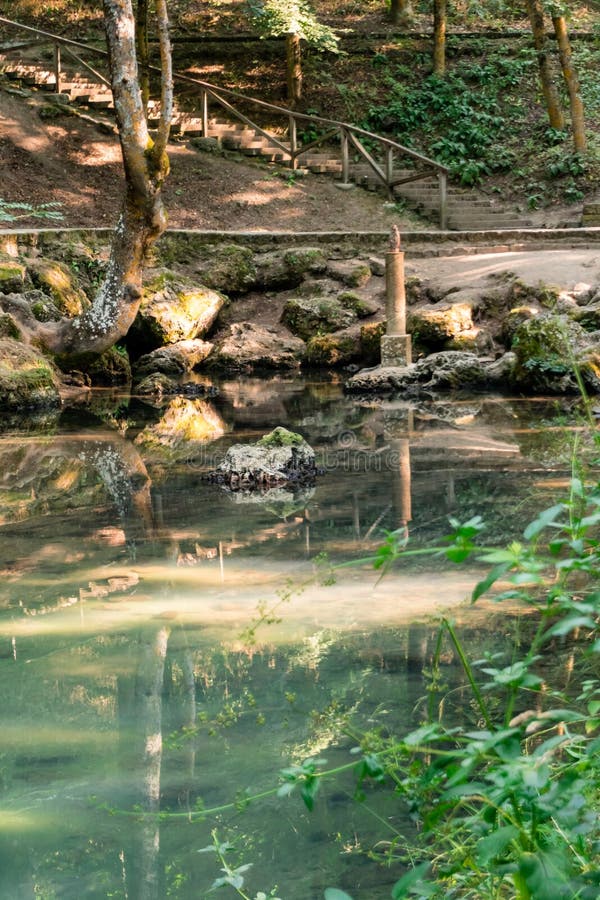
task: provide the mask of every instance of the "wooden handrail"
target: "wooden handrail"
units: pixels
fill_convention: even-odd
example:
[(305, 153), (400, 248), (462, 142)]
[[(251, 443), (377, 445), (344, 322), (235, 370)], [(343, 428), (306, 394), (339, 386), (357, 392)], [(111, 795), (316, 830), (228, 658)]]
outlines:
[[(324, 117), (302, 113), (233, 91), (181, 73), (174, 73), (174, 80), (181, 83), (192, 85), (200, 92), (203, 131), (207, 131), (209, 97), (233, 116), (255, 130), (286, 155), (292, 168), (296, 168), (299, 157), (313, 147), (335, 136), (339, 136), (342, 161), (342, 179), (345, 184), (349, 179), (349, 145), (351, 144), (368, 165), (378, 180), (388, 188), (391, 197), (396, 185), (437, 175), (440, 193), (440, 228), (446, 229), (446, 188), (449, 171), (447, 167), (395, 141), (351, 124)], [(105, 78), (77, 56), (70, 48), (75, 47), (108, 58), (106, 50), (56, 35), (0, 16), (0, 23), (19, 30), (34, 34), (54, 44), (56, 56), (56, 88), (60, 91), (60, 49), (61, 45), (102, 81), (109, 84)], [(235, 101), (250, 104), (272, 115), (284, 116), (288, 123), (290, 142), (288, 146), (236, 108)], [(424, 170), (408, 177), (394, 178), (393, 169), (394, 152), (424, 166)], [(314, 124), (326, 129), (326, 133), (306, 145), (298, 145), (296, 136), (297, 126), (300, 122)], [(363, 144), (363, 140), (377, 144), (386, 156), (383, 168)], [(161, 72), (156, 67), (150, 66), (150, 71)]]

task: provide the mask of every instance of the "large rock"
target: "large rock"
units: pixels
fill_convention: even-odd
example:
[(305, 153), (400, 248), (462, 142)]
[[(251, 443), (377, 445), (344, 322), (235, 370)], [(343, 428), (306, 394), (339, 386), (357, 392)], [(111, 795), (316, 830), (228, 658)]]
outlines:
[(292, 298), (286, 301), (282, 312), (281, 321), (296, 335), (306, 340), (318, 334), (335, 332), (348, 327), (357, 319), (356, 311), (342, 303), (336, 298), (328, 296), (314, 296)]
[(59, 384), (57, 375), (49, 360), (30, 347), (17, 341), (9, 339), (0, 339), (0, 409), (9, 410), (51, 408), (60, 406)]
[(579, 389), (576, 371), (580, 372), (589, 388), (595, 392), (599, 389), (597, 370), (597, 341), (594, 335), (587, 332), (580, 325), (564, 315), (545, 314), (526, 320), (519, 325), (513, 336), (512, 348), (517, 358), (513, 377), (515, 385), (528, 393), (556, 394), (577, 393)]
[(368, 283), (372, 275), (371, 267), (366, 263), (360, 260), (332, 260), (328, 262), (327, 271), (332, 277), (350, 287), (362, 287)]
[(113, 346), (83, 368), (90, 377), (94, 385), (113, 385), (130, 384), (132, 376), (131, 367), (128, 354), (124, 348)]
[(300, 339), (283, 333), (280, 329), (259, 326), (249, 322), (241, 322), (230, 325), (224, 337), (217, 344), (207, 363), (212, 367), (224, 370), (250, 372), (256, 369), (287, 369), (298, 368), (305, 354), (305, 343)]
[(180, 341), (202, 337), (209, 331), (226, 301), (225, 296), (192, 280), (169, 271), (163, 271), (152, 279), (144, 288), (144, 294), (140, 309), (130, 333), (133, 340), (137, 340), (142, 348), (153, 349), (163, 345), (175, 343)]
[(232, 244), (206, 250), (201, 261), (197, 264), (196, 271), (202, 283), (211, 288), (224, 292), (228, 295), (237, 295), (248, 291), (255, 284), (257, 272), (255, 264), (253, 251), (247, 247)]
[(407, 331), (413, 336), (413, 340), (423, 347), (432, 349), (441, 348), (450, 340), (454, 339), (463, 332), (473, 329), (472, 306), (468, 303), (454, 303), (452, 304), (438, 304), (419, 308), (410, 312), (407, 317)]
[(28, 273), (34, 285), (52, 298), (53, 303), (62, 315), (74, 317), (90, 306), (90, 302), (77, 283), (76, 277), (63, 263), (43, 258), (29, 260), (27, 264)]
[(166, 375), (171, 378), (178, 378), (190, 372), (208, 357), (213, 348), (213, 344), (199, 339), (193, 339), (179, 342), (157, 349), (139, 358), (134, 367), (136, 380), (141, 380), (152, 374), (159, 373)]
[(13, 258), (1, 254), (0, 257), (0, 293), (5, 294), (7, 293), (18, 292), (23, 288), (25, 280), (26, 272), (25, 266)]
[(328, 367), (345, 365), (360, 359), (362, 347), (360, 329), (357, 326), (334, 333), (314, 336), (307, 342), (306, 357), (307, 364), (317, 367), (322, 366)]
[(431, 355), (410, 366), (402, 367), (379, 367), (362, 371), (353, 376), (345, 386), (352, 393), (380, 393), (403, 391), (409, 396), (427, 395), (432, 392), (451, 390), (480, 390), (490, 387), (501, 387), (508, 372), (507, 366), (499, 366), (494, 362), (484, 360), (472, 353), (453, 351), (442, 351)]
[(317, 248), (298, 247), (296, 248), (259, 254), (255, 257), (256, 273), (256, 285), (270, 291), (275, 288), (294, 287), (298, 286), (307, 274), (319, 274), (325, 272), (327, 265), (327, 261), (321, 250)]
[(315, 453), (303, 437), (282, 427), (278, 427), (254, 444), (237, 444), (230, 447), (224, 459), (217, 468), (215, 475), (233, 488), (247, 488), (277, 485), (292, 481), (310, 481), (316, 476)]

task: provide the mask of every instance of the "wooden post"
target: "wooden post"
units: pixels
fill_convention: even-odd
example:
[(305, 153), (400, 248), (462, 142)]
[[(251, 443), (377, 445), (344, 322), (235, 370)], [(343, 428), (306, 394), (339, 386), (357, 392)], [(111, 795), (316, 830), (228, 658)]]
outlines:
[(291, 154), (290, 161), (290, 166), (294, 171), (297, 167), (297, 158), (296, 154), (297, 148), (297, 128), (296, 119), (293, 115), (289, 115), (289, 128), (290, 150)]
[(439, 217), (440, 225), (439, 223), (440, 230), (447, 230), (448, 223), (447, 206), (447, 173), (439, 171), (438, 174), (439, 196), (440, 200)]
[(61, 48), (59, 43), (54, 43), (54, 63), (55, 85), (55, 93), (61, 93), (62, 70), (61, 67)]
[(346, 130), (342, 129), (340, 133), (341, 154), (342, 166), (342, 184), (349, 184), (349, 138)]
[(412, 360), (411, 339), (410, 335), (406, 334), (406, 305), (404, 271), (404, 254), (400, 248), (400, 233), (397, 226), (392, 226), (389, 247), (385, 257), (386, 285), (386, 335), (381, 338), (381, 366), (409, 366)]
[(201, 90), (201, 110), (202, 132), (203, 137), (208, 137), (208, 95), (206, 90)]

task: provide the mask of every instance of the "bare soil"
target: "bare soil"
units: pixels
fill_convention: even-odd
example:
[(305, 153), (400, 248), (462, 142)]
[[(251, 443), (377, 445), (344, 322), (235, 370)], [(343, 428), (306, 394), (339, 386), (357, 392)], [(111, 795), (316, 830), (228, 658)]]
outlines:
[[(386, 205), (385, 198), (359, 189), (339, 190), (330, 176), (296, 175), (284, 167), (276, 167), (231, 153), (221, 156), (195, 150), (186, 143), (172, 143), (170, 147), (171, 171), (165, 187), (165, 200), (171, 228), (236, 231), (387, 231), (394, 222), (404, 229), (416, 230), (430, 228), (424, 221)], [(48, 101), (33, 92), (17, 93), (8, 86), (0, 87), (0, 169), (2, 173), (0, 196), (4, 201), (25, 202), (35, 206), (50, 202), (58, 202), (64, 227), (108, 227), (116, 221), (124, 188), (118, 136), (109, 134), (90, 121), (68, 113), (49, 119), (39, 117), (48, 109)], [(2, 224), (9, 228), (44, 224), (30, 217)]]

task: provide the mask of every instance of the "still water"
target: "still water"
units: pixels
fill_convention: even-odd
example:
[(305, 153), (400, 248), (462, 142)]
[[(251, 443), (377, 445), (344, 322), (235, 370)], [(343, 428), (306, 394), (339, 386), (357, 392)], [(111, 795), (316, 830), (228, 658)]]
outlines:
[[(537, 509), (550, 505), (568, 477), (572, 447), (580, 432), (575, 408), (550, 402), (483, 398), (378, 405), (345, 398), (338, 383), (279, 379), (226, 381), (211, 399), (175, 398), (153, 407), (134, 398), (102, 392), (56, 419), (8, 423), (0, 434), (0, 697), (0, 899), (5, 900), (103, 898), (205, 898), (222, 872), (212, 839), (233, 845), (225, 854), (231, 867), (244, 866), (244, 892), (295, 900), (321, 900), (328, 885), (343, 888), (357, 900), (386, 899), (401, 870), (379, 867), (365, 856), (374, 844), (408, 828), (390, 794), (369, 789), (365, 804), (354, 804), (351, 775), (325, 785), (311, 814), (297, 795), (243, 801), (278, 786), (280, 769), (316, 756), (332, 767), (347, 763), (360, 730), (383, 725), (401, 734), (419, 722), (423, 675), (436, 634), (433, 612), (463, 602), (480, 573), (476, 564), (456, 568), (442, 558), (411, 557), (380, 581), (369, 562), (387, 530), (403, 529), (415, 548), (439, 544), (450, 529), (449, 517), (484, 516), (486, 543), (497, 544), (518, 535)], [(233, 442), (252, 441), (279, 424), (300, 432), (316, 450), (322, 473), (313, 487), (257, 495), (229, 492), (205, 479)], [(484, 613), (459, 611), (479, 652), (508, 636), (514, 623), (498, 608)], [(449, 656), (447, 681), (460, 689), (460, 674)], [(226, 885), (215, 896), (240, 896)]]

